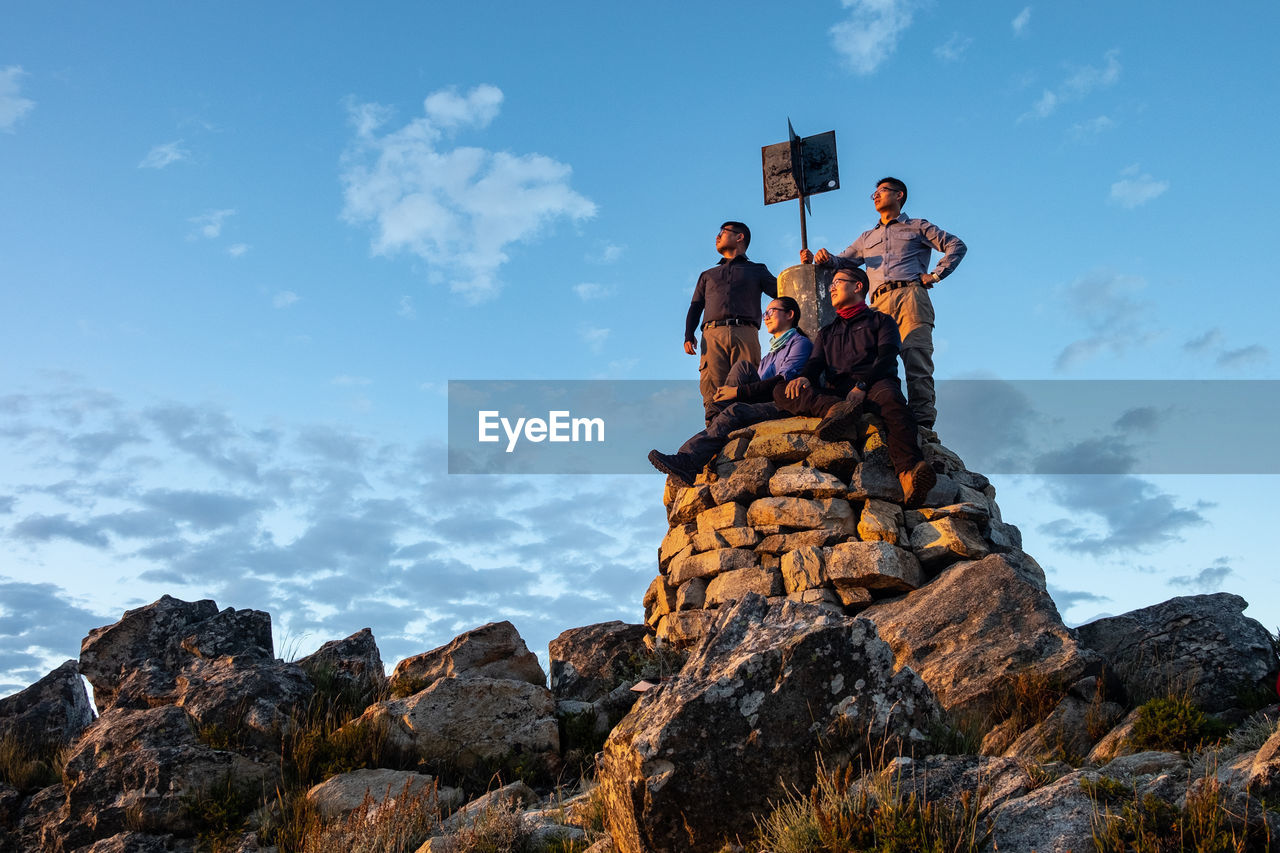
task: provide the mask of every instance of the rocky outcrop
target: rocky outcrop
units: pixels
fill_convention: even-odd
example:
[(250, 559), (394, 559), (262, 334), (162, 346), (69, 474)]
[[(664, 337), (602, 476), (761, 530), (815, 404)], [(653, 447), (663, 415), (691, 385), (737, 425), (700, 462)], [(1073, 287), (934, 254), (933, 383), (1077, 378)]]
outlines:
[(644, 596), (646, 622), (659, 637), (678, 646), (692, 645), (713, 622), (708, 613), (752, 593), (779, 600), (786, 598), (852, 614), (880, 601), (920, 588), (952, 563), (982, 559), (992, 553), (1017, 552), (1021, 539), (1015, 527), (1002, 523), (993, 488), (984, 476), (965, 470), (960, 459), (924, 430), (926, 456), (939, 475), (921, 510), (903, 511), (901, 487), (890, 464), (877, 417), (864, 417), (851, 441), (824, 442), (814, 435), (817, 418), (791, 418), (765, 422), (732, 434), (727, 445), (691, 488), (669, 478), (664, 496), (670, 528), (658, 550), (658, 574)]
[(1227, 592), (1174, 598), (1161, 604), (1089, 623), (1077, 629), (1082, 642), (1103, 655), (1110, 662), (1113, 672), (1123, 680), (1130, 694), (1138, 701), (1173, 694), (1184, 696), (1204, 711), (1217, 712), (1240, 706), (1242, 693), (1254, 693), (1274, 685), (1277, 669), (1276, 644), (1262, 624), (1242, 614), (1248, 603), (1241, 597)]
[(94, 716), (76, 661), (69, 660), (23, 691), (0, 700), (0, 741), (7, 739), (24, 744), (34, 753), (46, 753), (70, 743), (92, 722)]
[(371, 629), (365, 628), (341, 640), (326, 642), (314, 653), (298, 660), (297, 664), (308, 676), (312, 682), (327, 681), (331, 687), (354, 695), (379, 693), (388, 682), (383, 663)]
[(649, 635), (645, 626), (613, 621), (564, 631), (549, 644), (551, 689), (556, 701), (595, 702), (623, 684), (630, 686), (638, 680), (650, 653), (645, 641)]
[(790, 601), (769, 604), (762, 596), (748, 595), (722, 613), (676, 677), (644, 695), (610, 735), (601, 760), (600, 783), (607, 802), (610, 831), (620, 853), (717, 850), (725, 837), (750, 834), (754, 816), (793, 790), (807, 790), (815, 775), (814, 756), (821, 751), (857, 762), (871, 750), (893, 755), (923, 740), (923, 732), (939, 711), (926, 686), (908, 669), (895, 670), (892, 654), (869, 622)]
[(546, 686), (546, 677), (535, 655), (531, 653), (514, 627), (508, 620), (488, 624), (461, 634), (446, 645), (425, 653), (404, 659), (396, 666), (390, 680), (391, 690), (397, 695), (406, 695), (424, 690), (440, 678), (485, 678), (520, 681), (541, 686)]

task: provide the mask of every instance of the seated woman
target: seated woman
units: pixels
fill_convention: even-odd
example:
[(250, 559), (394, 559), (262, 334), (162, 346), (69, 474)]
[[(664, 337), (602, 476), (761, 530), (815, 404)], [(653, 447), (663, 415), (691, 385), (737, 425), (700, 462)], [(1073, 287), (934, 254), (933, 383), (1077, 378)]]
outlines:
[(706, 429), (693, 436), (673, 455), (664, 454), (655, 449), (647, 457), (654, 467), (688, 485), (692, 485), (698, 473), (725, 444), (730, 433), (745, 426), (785, 415), (772, 401), (774, 387), (786, 383), (800, 375), (812, 349), (812, 343), (800, 326), (800, 309), (794, 298), (783, 296), (772, 300), (763, 315), (765, 328), (771, 335), (769, 350), (763, 357), (758, 370), (749, 362), (739, 361), (732, 366), (725, 384), (717, 390), (714, 400), (721, 408)]

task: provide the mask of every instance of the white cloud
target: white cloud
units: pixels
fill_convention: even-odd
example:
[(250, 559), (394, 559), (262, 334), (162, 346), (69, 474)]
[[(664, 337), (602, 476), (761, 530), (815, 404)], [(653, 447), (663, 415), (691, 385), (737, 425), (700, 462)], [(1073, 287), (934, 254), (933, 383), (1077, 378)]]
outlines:
[(1031, 17), (1031, 7), (1027, 6), (1012, 20), (1011, 25), (1015, 36), (1021, 36), (1025, 34)]
[(285, 290), (277, 293), (273, 299), (273, 306), (276, 308), (286, 308), (291, 306), (299, 301), (300, 297), (294, 292)]
[(138, 168), (162, 169), (176, 162), (180, 162), (189, 159), (191, 153), (182, 146), (182, 139), (171, 142), (154, 146), (138, 164)]
[(1087, 336), (1073, 341), (1060, 351), (1055, 362), (1055, 369), (1060, 371), (1072, 368), (1105, 354), (1119, 356), (1132, 347), (1140, 347), (1152, 341), (1153, 334), (1143, 322), (1153, 314), (1151, 303), (1135, 297), (1147, 286), (1142, 277), (1102, 272), (1093, 272), (1071, 283), (1062, 293), (1067, 309), (1067, 316), (1073, 315), (1088, 331)]
[(1061, 104), (1082, 99), (1096, 90), (1114, 85), (1118, 81), (1121, 71), (1121, 65), (1118, 59), (1119, 51), (1113, 49), (1104, 56), (1102, 65), (1094, 66), (1089, 65), (1076, 68), (1056, 89), (1045, 89), (1040, 98), (1029, 110), (1020, 117), (1019, 121), (1035, 118), (1045, 118), (1053, 113)]
[(593, 353), (600, 353), (612, 330), (605, 328), (586, 327), (581, 330), (580, 334), (582, 338)]
[(601, 257), (601, 261), (605, 263), (614, 263), (619, 259), (625, 251), (625, 246), (611, 244), (607, 244), (604, 248)]
[(397, 315), (407, 319), (412, 319), (416, 318), (416, 310), (413, 303), (412, 297), (408, 295), (403, 295), (400, 300)]
[(954, 32), (945, 43), (934, 48), (934, 55), (942, 61), (953, 62), (959, 60), (972, 43), (972, 38)]
[(1121, 172), (1124, 177), (1110, 185), (1110, 201), (1128, 209), (1134, 208), (1154, 199), (1163, 194), (1169, 187), (1169, 181), (1159, 180), (1146, 173), (1140, 173), (1137, 166), (1132, 166)]
[(477, 301), (494, 296), (502, 285), (496, 272), (508, 260), (507, 249), (514, 243), (531, 240), (559, 219), (582, 220), (595, 215), (596, 205), (570, 188), (571, 167), (541, 154), (517, 154), (474, 147), (447, 147), (447, 142), (461, 130), (486, 128), (498, 115), (503, 95), (496, 87), (481, 84), (463, 95), (452, 89), (432, 93), (423, 102), (424, 115), (397, 129), (382, 130), (391, 117), (387, 109), (375, 104), (352, 104), (349, 109), (356, 136), (343, 159), (344, 217), (350, 224), (373, 225), (372, 250), (381, 256), (407, 251), (429, 262), (432, 277), (449, 281), (451, 289)]
[(856, 73), (865, 75), (873, 72), (894, 53), (901, 34), (911, 25), (914, 0), (842, 0), (842, 5), (850, 11), (849, 16), (832, 27), (830, 31), (836, 51), (842, 55), (847, 65)]
[(227, 251), (230, 256), (234, 258), (238, 258), (241, 257), (247, 253), (251, 247), (247, 244), (243, 243), (236, 243), (228, 247)]
[(209, 212), (196, 217), (192, 217), (188, 221), (195, 225), (196, 229), (190, 236), (191, 238), (202, 237), (206, 239), (215, 239), (220, 236), (225, 220), (237, 212), (233, 209), (224, 209)]
[(34, 108), (35, 102), (20, 95), (20, 78), (26, 74), (20, 66), (9, 66), (0, 71), (0, 131), (12, 132), (18, 121)]
[(1078, 122), (1071, 127), (1070, 132), (1071, 137), (1077, 141), (1090, 141), (1115, 127), (1116, 122), (1104, 114), (1089, 120)]
[(576, 285), (572, 288), (576, 294), (581, 300), (586, 301), (603, 298), (610, 295), (614, 292), (613, 288), (601, 284), (588, 282)]

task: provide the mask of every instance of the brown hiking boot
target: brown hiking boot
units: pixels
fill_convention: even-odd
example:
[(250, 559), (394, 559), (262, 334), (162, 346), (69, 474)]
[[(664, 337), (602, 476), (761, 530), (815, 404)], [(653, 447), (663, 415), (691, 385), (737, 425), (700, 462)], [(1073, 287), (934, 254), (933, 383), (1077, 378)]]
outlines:
[(928, 493), (937, 483), (937, 476), (932, 467), (926, 461), (920, 461), (909, 470), (899, 475), (899, 479), (904, 495), (904, 506), (911, 509), (918, 508), (923, 504)]
[(845, 439), (857, 422), (861, 408), (860, 404), (847, 401), (842, 401), (832, 405), (818, 425), (815, 432), (818, 438), (824, 441), (836, 441)]

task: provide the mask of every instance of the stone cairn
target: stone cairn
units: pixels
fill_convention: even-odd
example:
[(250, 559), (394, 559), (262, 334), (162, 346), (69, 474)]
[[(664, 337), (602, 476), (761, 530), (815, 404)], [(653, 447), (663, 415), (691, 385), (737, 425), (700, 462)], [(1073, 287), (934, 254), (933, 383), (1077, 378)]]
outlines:
[(689, 487), (669, 477), (663, 494), (670, 527), (659, 549), (659, 572), (644, 594), (645, 621), (660, 639), (677, 647), (690, 646), (706, 634), (719, 607), (753, 592), (775, 601), (790, 599), (853, 615), (876, 601), (910, 592), (956, 561), (980, 559), (992, 553), (1020, 550), (1022, 537), (1015, 526), (1002, 522), (993, 487), (984, 475), (968, 471), (959, 457), (940, 443), (935, 432), (920, 429), (923, 454), (939, 477), (920, 509), (906, 510), (883, 436), (884, 424), (876, 416), (864, 415), (845, 440), (823, 441), (814, 434), (820, 419), (795, 417), (764, 422), (732, 433), (726, 446)]

